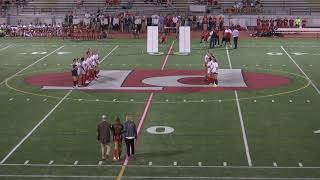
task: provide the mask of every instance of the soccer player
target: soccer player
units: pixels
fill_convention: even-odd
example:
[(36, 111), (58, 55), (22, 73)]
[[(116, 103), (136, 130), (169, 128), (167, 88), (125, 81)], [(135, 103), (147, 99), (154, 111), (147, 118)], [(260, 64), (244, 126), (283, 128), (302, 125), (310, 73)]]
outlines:
[(213, 86), (216, 87), (218, 86), (218, 72), (219, 66), (216, 58), (213, 56), (213, 61), (211, 69), (211, 71), (213, 78)]
[(166, 33), (163, 33), (161, 37), (161, 39), (160, 43), (162, 44), (167, 43), (167, 38), (168, 40)]
[(92, 56), (93, 60), (92, 59), (94, 77), (97, 78), (99, 77), (97, 76), (99, 72), (98, 67), (99, 63), (100, 65), (99, 57), (98, 53), (95, 51), (94, 51)]
[(205, 78), (206, 81), (208, 78), (208, 77), (207, 74), (208, 76), (207, 71), (207, 65), (209, 61), (212, 54), (208, 52), (207, 52), (204, 58), (204, 65), (206, 73)]
[(214, 83), (213, 82), (213, 77), (211, 71), (212, 73), (213, 62), (212, 57), (209, 57), (209, 59), (206, 66), (207, 68), (206, 74), (207, 73), (206, 77), (206, 81), (210, 84)]
[(226, 47), (228, 43), (230, 47), (232, 47), (231, 44), (231, 40), (232, 30), (231, 32), (230, 28), (228, 28), (224, 31), (225, 45)]
[(81, 85), (84, 86), (86, 85), (87, 73), (88, 67), (87, 63), (83, 57), (80, 59), (80, 65), (81, 63), (80, 67), (81, 71)]
[(201, 38), (200, 43), (202, 43), (204, 39), (205, 42), (208, 42), (208, 38), (210, 37), (210, 32), (206, 30), (207, 31), (203, 31), (201, 36), (199, 37)]
[(78, 70), (77, 59), (74, 59), (73, 62), (71, 72), (73, 79), (73, 88), (77, 87), (78, 85)]
[(114, 149), (114, 154), (113, 159), (114, 161), (119, 160), (121, 159), (122, 149), (123, 132), (123, 128), (124, 128), (120, 121), (120, 119), (121, 118), (117, 117), (114, 124), (111, 127), (113, 133)]

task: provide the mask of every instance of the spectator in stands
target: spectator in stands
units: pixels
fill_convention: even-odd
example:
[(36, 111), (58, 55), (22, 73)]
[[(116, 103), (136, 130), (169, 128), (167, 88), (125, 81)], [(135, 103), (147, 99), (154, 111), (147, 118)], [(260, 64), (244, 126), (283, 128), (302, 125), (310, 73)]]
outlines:
[(159, 30), (160, 32), (164, 32), (164, 17), (165, 16), (161, 15), (159, 17)]
[(159, 22), (159, 16), (157, 15), (153, 15), (151, 16), (152, 20), (152, 26), (158, 26)]
[(298, 16), (295, 20), (295, 24), (296, 28), (300, 28), (301, 26), (301, 20)]
[(136, 32), (138, 36), (137, 35), (138, 39), (141, 32), (142, 25), (142, 21), (140, 16), (136, 16), (135, 18), (135, 22), (134, 23), (136, 27)]
[(177, 27), (178, 20), (179, 20), (177, 15), (174, 15), (172, 18), (172, 27)]
[(113, 30), (119, 31), (120, 27), (119, 22), (120, 24), (120, 20), (118, 16), (114, 16), (116, 17), (113, 17)]

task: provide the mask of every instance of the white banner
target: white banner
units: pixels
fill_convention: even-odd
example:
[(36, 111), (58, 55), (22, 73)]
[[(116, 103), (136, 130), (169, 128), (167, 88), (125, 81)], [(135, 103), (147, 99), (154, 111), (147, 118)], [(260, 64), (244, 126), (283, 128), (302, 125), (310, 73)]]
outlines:
[(190, 34), (190, 27), (188, 26), (180, 26), (179, 31), (179, 53), (190, 53), (191, 51), (190, 43), (191, 39)]
[(147, 52), (150, 53), (158, 53), (158, 26), (148, 26), (147, 29)]

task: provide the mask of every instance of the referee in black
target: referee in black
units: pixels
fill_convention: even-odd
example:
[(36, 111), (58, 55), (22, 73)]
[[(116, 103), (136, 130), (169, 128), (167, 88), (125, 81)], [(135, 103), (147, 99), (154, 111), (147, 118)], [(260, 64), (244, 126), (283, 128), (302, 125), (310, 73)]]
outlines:
[(232, 35), (234, 42), (234, 49), (237, 49), (238, 44), (239, 32), (237, 29), (238, 28), (234, 28), (233, 32), (232, 30)]

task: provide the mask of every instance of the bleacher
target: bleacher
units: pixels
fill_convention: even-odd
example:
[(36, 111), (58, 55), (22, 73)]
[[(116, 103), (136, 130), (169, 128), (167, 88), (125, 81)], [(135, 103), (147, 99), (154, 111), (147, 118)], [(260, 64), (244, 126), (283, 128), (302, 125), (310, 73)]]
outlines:
[[(297, 15), (307, 15), (320, 14), (320, 0), (262, 0), (260, 1), (263, 7), (263, 11), (260, 13), (267, 14), (272, 14), (276, 15), (276, 14)], [(232, 8), (234, 4), (234, 2), (237, 2), (241, 0), (219, 0), (219, 4), (220, 4), (222, 8)]]
[(132, 7), (128, 7), (128, 0), (120, 0), (118, 5), (106, 5), (105, 0), (93, 0), (91, 1), (87, 0), (83, 1), (83, 5), (79, 5), (73, 0), (34, 0), (29, 2), (27, 6), (20, 8), (19, 13), (20, 14), (63, 14), (67, 13), (71, 11), (77, 14), (83, 14), (88, 11), (91, 12), (95, 12), (99, 8), (107, 13), (117, 13), (123, 11), (132, 11), (138, 13), (148, 14), (152, 14), (156, 12), (160, 13), (163, 12), (165, 13), (170, 12), (186, 12), (188, 8), (187, 0), (183, 0), (177, 1), (171, 6), (167, 7), (166, 5), (157, 5), (149, 3), (146, 3), (142, 0), (135, 0)]
[[(195, 1), (189, 0), (173, 0), (173, 5), (168, 7), (164, 5), (157, 5), (143, 2), (145, 0), (134, 0), (133, 6), (130, 8), (128, 8), (128, 0), (120, 0), (120, 4), (116, 6), (105, 6), (105, 0), (84, 0), (83, 5), (79, 5), (73, 0), (32, 0), (27, 3), (27, 5), (14, 10), (11, 14), (63, 14), (67, 13), (71, 11), (77, 14), (83, 14), (87, 11), (95, 11), (99, 8), (104, 11), (108, 13), (112, 13), (124, 11), (131, 11), (139, 13), (149, 14), (158, 13), (184, 13), (188, 14), (189, 6), (194, 4)], [(285, 15), (315, 15), (320, 14), (320, 0), (260, 0), (263, 6), (261, 11), (253, 11), (253, 13), (264, 14), (271, 14), (276, 15), (280, 14)], [(235, 1), (241, 1), (239, 0), (218, 0), (218, 7), (222, 9), (227, 9), (233, 7)], [(241, 11), (241, 13), (250, 14), (251, 11)], [(214, 12), (214, 8), (210, 7), (208, 9)], [(223, 12), (218, 10), (217, 10), (215, 14)], [(224, 13), (231, 13), (228, 11), (224, 11)]]

